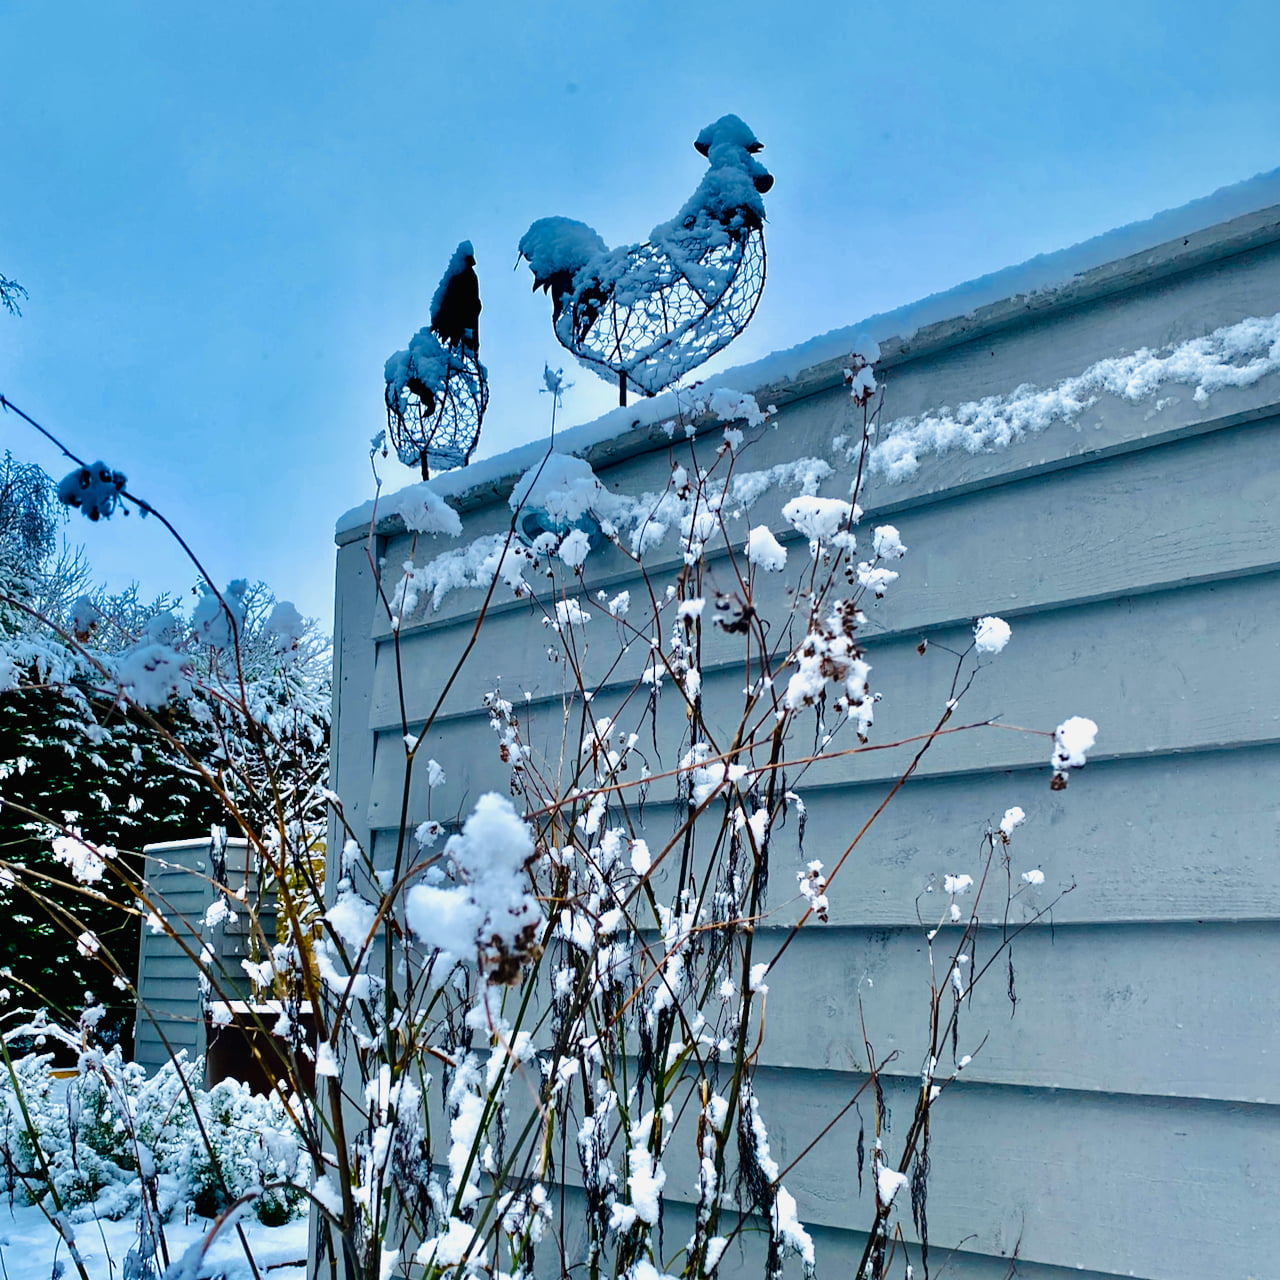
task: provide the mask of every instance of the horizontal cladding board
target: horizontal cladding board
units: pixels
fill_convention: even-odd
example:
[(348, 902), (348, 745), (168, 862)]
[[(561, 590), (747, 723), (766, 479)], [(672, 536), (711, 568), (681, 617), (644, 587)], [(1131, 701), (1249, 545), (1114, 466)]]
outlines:
[(181, 980), (194, 983), (197, 979), (197, 966), (195, 961), (187, 956), (175, 953), (161, 954), (150, 952), (143, 959), (144, 976), (149, 980)]
[(157, 965), (162, 969), (175, 966), (184, 971), (191, 971), (202, 950), (203, 944), (199, 937), (179, 934), (176, 938), (167, 936), (149, 940), (142, 952), (140, 962), (147, 968)]
[[(1011, 911), (1014, 921), (1026, 919), (1073, 882), (1076, 887), (1053, 908), (1058, 923), (1124, 921), (1280, 918), (1280, 886), (1272, 873), (1275, 848), (1280, 847), (1280, 816), (1273, 799), (1280, 782), (1280, 747), (1089, 764), (1065, 792), (1050, 791), (1039, 771), (914, 779), (887, 805), (829, 888), (831, 922), (836, 925), (891, 926), (915, 924), (919, 897), (947, 873), (978, 873), (982, 832), (1015, 803), (1027, 813), (1010, 850), (1015, 877), (1033, 866), (1045, 871), (1045, 888), (1025, 891)], [(812, 858), (822, 860), (829, 875), (859, 828), (887, 795), (887, 785), (879, 783), (803, 790), (807, 809), (803, 850), (793, 809), (772, 839), (771, 905), (783, 920), (796, 915), (794, 877)], [(637, 827), (657, 859), (676, 828), (676, 809), (650, 803)], [(674, 860), (652, 873), (660, 896), (670, 891)], [(1003, 911), (1003, 893), (984, 902), (983, 920)]]
[[(924, 632), (987, 613), (1015, 617), (1031, 611), (1152, 590), (1210, 577), (1221, 578), (1280, 567), (1280, 528), (1273, 516), (1280, 503), (1280, 475), (1268, 460), (1280, 455), (1280, 420), (1273, 419), (948, 500), (898, 518), (909, 551), (896, 582), (882, 601), (867, 599), (868, 633)], [(483, 624), (478, 652), (461, 670), (442, 709), (446, 715), (473, 706), (493, 684), (491, 665), (475, 659), (494, 651), (506, 657), (501, 674), (515, 687), (545, 697), (573, 684), (567, 667), (548, 664), (545, 649), (557, 639), (544, 625), (558, 598), (580, 596), (574, 576), (559, 571), (554, 588), (545, 578), (535, 584), (540, 599), (491, 612)], [(454, 623), (440, 620), (402, 635), (400, 661), (411, 718), (425, 715), (472, 634), (473, 617)], [(631, 635), (588, 601), (591, 622), (573, 636), (587, 686), (637, 678), (649, 658), (642, 642), (618, 661), (620, 644)], [(751, 598), (758, 612), (772, 623), (778, 639), (811, 563), (806, 545), (792, 536), (786, 572), (757, 574)], [(730, 521), (737, 568), (720, 553), (709, 558), (706, 590), (731, 591), (748, 566), (741, 552), (748, 527), (763, 521), (780, 530), (779, 497), (761, 501), (745, 520)], [(400, 714), (399, 674), (393, 653), (383, 644), (378, 655), (372, 716), (374, 728), (395, 724)], [(703, 627), (701, 661), (703, 672), (741, 662), (742, 640), (710, 625)], [(655, 630), (646, 584), (633, 574), (613, 577), (608, 590), (630, 589), (633, 603), (626, 623), (644, 636)], [(651, 571), (657, 594), (675, 577), (676, 566), (665, 565)], [(674, 620), (674, 606), (665, 607), (656, 630), (666, 636)], [(863, 554), (869, 554), (871, 520), (862, 523)]]
[[(1271, 959), (1280, 952), (1280, 925), (1273, 924), (1062, 926), (1025, 933), (1012, 944), (1017, 1013), (1007, 998), (1007, 962), (1003, 956), (980, 978), (960, 1008), (958, 1053), (975, 1055), (963, 1078), (1046, 1088), (1280, 1104), (1280, 1094), (1271, 1065), (1280, 1024), (1280, 989), (1267, 979)], [(929, 1051), (929, 956), (922, 930), (872, 931), (806, 926), (767, 978), (766, 1032), (760, 1060), (772, 1066), (835, 1070), (866, 1069), (867, 1057), (859, 1029), (862, 1016), (877, 1056), (900, 1053), (889, 1072), (916, 1079)], [(936, 981), (944, 988), (960, 931), (947, 929), (934, 942)], [(961, 968), (966, 980), (993, 957), (1000, 932), (995, 928), (966, 949), (973, 961)], [(766, 961), (777, 952), (778, 931), (757, 932), (753, 960)], [(949, 990), (941, 1001), (944, 1019), (955, 1003)], [(951, 1061), (949, 1043), (940, 1051), (944, 1075)]]
[[(962, 1084), (944, 1094), (931, 1113), (931, 1171), (928, 1204), (931, 1245), (937, 1250), (961, 1246), (969, 1253), (1017, 1257), (1031, 1263), (1110, 1275), (1159, 1277), (1163, 1280), (1203, 1280), (1208, 1276), (1267, 1276), (1280, 1236), (1272, 1206), (1280, 1165), (1280, 1109)], [(761, 1068), (754, 1080), (772, 1151), (804, 1222), (855, 1231), (869, 1223), (873, 1209), (869, 1167), (859, 1190), (856, 1156), (860, 1116), (851, 1109), (793, 1169), (788, 1168), (853, 1097), (863, 1078), (827, 1072), (790, 1072)], [(668, 1201), (694, 1200), (694, 1142), (678, 1127), (665, 1157)], [(919, 1088), (891, 1079), (883, 1085), (892, 1123), (883, 1145), (895, 1166)], [(874, 1106), (869, 1089), (860, 1100), (870, 1155)], [(916, 1237), (905, 1201), (894, 1213), (909, 1240)]]
[(213, 885), (205, 878), (205, 873), (180, 869), (148, 878), (147, 897), (161, 914), (167, 917), (176, 911), (185, 914), (202, 913), (215, 898), (224, 895), (215, 892)]
[[(932, 1120), (933, 1158), (929, 1213), (933, 1241), (956, 1243), (973, 1235), (965, 1247), (992, 1254), (1011, 1253), (1020, 1240), (1020, 1257), (1054, 1265), (1180, 1280), (1266, 1274), (1280, 1239), (1280, 1229), (1271, 1208), (1280, 1167), (1280, 1113), (1277, 1109), (971, 1086), (943, 1096)], [(761, 1072), (757, 1092), (782, 1167), (816, 1136), (852, 1092), (847, 1079), (813, 1073)], [(858, 1129), (851, 1114), (786, 1178), (804, 1216), (828, 1224), (857, 1224), (850, 1206), (858, 1191), (850, 1160)], [(906, 1128), (915, 1091), (893, 1083), (887, 1090), (896, 1132)], [(868, 1187), (858, 1201), (866, 1212)], [(895, 1154), (893, 1132), (885, 1148)]]
[[(1275, 850), (1280, 847), (1280, 813), (1273, 800), (1280, 783), (1280, 747), (1093, 762), (1064, 792), (1050, 791), (1040, 770), (914, 779), (885, 807), (829, 888), (831, 924), (878, 927), (915, 924), (919, 896), (948, 873), (978, 872), (981, 834), (1015, 803), (1027, 814), (1010, 847), (1014, 874), (1038, 866), (1046, 876), (1044, 889), (1027, 889), (1014, 904), (1010, 918), (1021, 922), (1074, 882), (1075, 888), (1055, 905), (1052, 918), (1059, 923), (1280, 918), (1280, 880), (1273, 874)], [(821, 860), (830, 875), (855, 834), (889, 792), (886, 783), (803, 789), (807, 811), (803, 849), (793, 809), (771, 840), (773, 921), (795, 917), (794, 876), (811, 859)], [(630, 814), (657, 860), (678, 828), (675, 806), (652, 803)], [(660, 897), (669, 896), (676, 863), (659, 861), (651, 875)], [(389, 862), (394, 832), (382, 832), (375, 847), (379, 865)], [(1003, 894), (984, 902), (983, 920), (1003, 912)]]
[[(175, 925), (175, 936), (164, 935), (148, 939), (141, 953), (144, 964), (154, 961), (174, 962), (189, 969), (204, 950), (205, 940), (200, 934), (186, 932)], [(209, 941), (211, 952), (215, 957), (219, 955), (239, 957), (248, 954), (250, 939), (240, 934), (220, 934), (217, 938)]]
[[(917, 1081), (932, 1052), (939, 1060), (938, 1077), (947, 1078), (964, 1055), (973, 1058), (959, 1075), (963, 1081), (1055, 1090), (1280, 1105), (1280, 1094), (1270, 1064), (1280, 1020), (1280, 991), (1266, 979), (1280, 940), (1277, 923), (1072, 926), (1028, 930), (1012, 939), (1011, 949), (997, 955), (1001, 928), (983, 929), (963, 945), (966, 994), (960, 1005), (954, 1046), (945, 1028), (956, 1004), (949, 980), (952, 959), (961, 948), (959, 928), (942, 928), (934, 941), (933, 977), (942, 991), (939, 1042), (930, 1046), (931, 976), (926, 929), (856, 929), (810, 923), (796, 936), (781, 928), (757, 929), (750, 960), (757, 964), (779, 960), (766, 976), (768, 995), (754, 1006), (765, 1022), (756, 1058), (761, 1065), (805, 1071), (863, 1072), (872, 1059), (894, 1076)], [(653, 991), (665, 954), (657, 931), (647, 933), (648, 951), (636, 949), (627, 990), (643, 975)], [(548, 1011), (551, 976), (567, 956), (558, 943), (540, 971), (533, 1020)], [(723, 1006), (714, 998), (704, 1008), (712, 1023), (707, 1035), (719, 1036)], [(703, 1045), (696, 1053), (710, 1075), (717, 1070)], [(534, 1030), (535, 1044), (547, 1046), (549, 1030)], [(1017, 1003), (1010, 1002), (1009, 960)]]
[(140, 1051), (144, 1045), (151, 1061), (160, 1054), (160, 1061), (167, 1061), (171, 1055), (165, 1045), (166, 1041), (176, 1049), (188, 1048), (202, 1038), (202, 1023), (160, 1015), (144, 1017), (137, 1024), (135, 1032), (135, 1042)]
[(143, 1017), (160, 1021), (175, 1019), (182, 1021), (193, 1021), (202, 1020), (203, 1014), (199, 1007), (199, 1003), (182, 994), (176, 993), (172, 995), (159, 993), (154, 995), (144, 994), (144, 1008)]
[[(930, 1275), (940, 1280), (1113, 1280), (1114, 1274), (1048, 1266), (1018, 1258), (1015, 1272), (1011, 1272), (1011, 1256), (993, 1256), (969, 1251), (970, 1241), (944, 1240), (932, 1237), (929, 1258)], [(814, 1244), (819, 1277), (853, 1277), (866, 1241), (865, 1232), (809, 1225), (808, 1229)], [(767, 1236), (759, 1219), (749, 1219), (744, 1229), (735, 1233), (716, 1274), (725, 1279), (766, 1275)], [(564, 1231), (565, 1253), (569, 1259), (587, 1257), (585, 1222), (586, 1208), (582, 1192), (573, 1186), (555, 1191), (557, 1228)], [(669, 1259), (676, 1245), (689, 1240), (693, 1233), (693, 1207), (669, 1199), (663, 1204), (664, 1259)], [(541, 1245), (535, 1257), (534, 1274), (540, 1280), (563, 1280), (558, 1252), (548, 1243)], [(905, 1256), (900, 1242), (889, 1275), (896, 1277), (904, 1274), (907, 1260), (914, 1266), (914, 1276), (924, 1280), (918, 1245), (912, 1241)], [(786, 1276), (800, 1275), (799, 1264), (793, 1260), (786, 1263)], [(721, 1226), (724, 1234), (732, 1232), (738, 1220), (734, 1214)], [(1156, 1280), (1145, 1273), (1138, 1280)]]
[[(165, 852), (159, 855), (148, 855), (146, 867), (147, 876), (174, 874), (189, 874), (208, 878), (212, 876), (215, 864), (207, 841), (193, 849)], [(226, 873), (229, 879), (243, 880), (247, 868), (251, 868), (253, 855), (242, 842), (238, 847), (228, 847), (225, 860)]]
[[(153, 991), (171, 993), (179, 987), (195, 992), (200, 986), (195, 964), (188, 960), (186, 965), (181, 964), (145, 965), (142, 971), (142, 996), (147, 999)], [(224, 975), (218, 979), (224, 983), (228, 975), (238, 983), (247, 982), (237, 956), (224, 957)], [(219, 972), (211, 965), (210, 971), (213, 975)]]
[[(1102, 1274), (1180, 1280), (1268, 1275), (1280, 1236), (1272, 1205), (1280, 1168), (1280, 1108), (1245, 1104), (1150, 1098), (960, 1082), (943, 1093), (932, 1108), (928, 1212), (931, 1246), (993, 1257), (1016, 1255), (1029, 1263)], [(860, 1188), (856, 1154), (861, 1124), (868, 1158), (874, 1141), (874, 1100), (865, 1075), (759, 1068), (753, 1078), (773, 1157), (805, 1223), (854, 1232), (865, 1229), (874, 1211), (871, 1171), (865, 1164)], [(667, 1204), (696, 1200), (695, 1109), (679, 1118), (664, 1157)], [(882, 1141), (890, 1163), (897, 1166), (919, 1092), (919, 1083), (887, 1077), (882, 1081), (890, 1122)], [(905, 1199), (893, 1216), (909, 1240), (917, 1239)], [(528, 1096), (518, 1080), (510, 1093), (514, 1109)], [(575, 1160), (565, 1167), (570, 1184), (579, 1178)], [(524, 1116), (515, 1115), (506, 1132), (519, 1133)], [(857, 1106), (835, 1119), (857, 1097)], [(711, 1087), (727, 1088), (725, 1077)]]
[[(1280, 741), (1280, 707), (1256, 694), (1274, 680), (1280, 619), (1280, 577), (1265, 575), (1028, 616), (1021, 620), (1007, 649), (990, 661), (954, 715), (961, 725), (999, 717), (1004, 723), (1048, 730), (1071, 714), (1089, 715), (1101, 724), (1097, 755), (1121, 757)], [(955, 662), (946, 650), (964, 648), (968, 633), (943, 631), (922, 659), (910, 637), (868, 645), (872, 687), (886, 694), (877, 708), (873, 746), (931, 731), (949, 695)], [(509, 776), (481, 714), (437, 723), (423, 741), (423, 752), (447, 764), (448, 782), (435, 801), (435, 816), (446, 815), (488, 789), (507, 790)], [(938, 738), (922, 761), (922, 774), (1003, 770), (1046, 763), (1051, 747), (1043, 737), (988, 728)], [(914, 745), (824, 760), (788, 777), (798, 787), (896, 778), (907, 765)], [(377, 738), (368, 816), (371, 828), (398, 823), (405, 751), (397, 733)], [(731, 742), (742, 704), (742, 673), (720, 673), (705, 680), (704, 707), (712, 742)], [(557, 704), (533, 703), (522, 720), (524, 739), (542, 770), (554, 772), (564, 746), (564, 717)], [(674, 747), (661, 762), (651, 755), (646, 691), (626, 691), (631, 703), (617, 718), (619, 729), (638, 732), (653, 771), (673, 768), (679, 757)], [(684, 701), (668, 684), (658, 702), (658, 742), (680, 743), (685, 727)], [(410, 817), (426, 817), (425, 768), (417, 768), (411, 794)], [(615, 715), (622, 699), (608, 690), (598, 693), (590, 708), (594, 716)], [(672, 793), (673, 781), (659, 778), (649, 789), (654, 800)], [(795, 753), (809, 748), (811, 731), (801, 728), (793, 739)], [(571, 709), (574, 732), (580, 711)]]

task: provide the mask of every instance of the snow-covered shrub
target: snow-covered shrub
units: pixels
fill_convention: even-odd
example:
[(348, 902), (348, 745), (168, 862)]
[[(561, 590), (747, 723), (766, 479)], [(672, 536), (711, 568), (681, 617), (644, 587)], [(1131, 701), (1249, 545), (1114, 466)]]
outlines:
[(50, 1075), (53, 1054), (33, 1054), (10, 1060), (0, 1094), (0, 1188), (22, 1202), (41, 1203), (50, 1212), (67, 1214), (72, 1221), (99, 1218), (116, 1220), (138, 1213), (145, 1178), (156, 1178), (158, 1208), (163, 1218), (186, 1209), (211, 1218), (254, 1190), (253, 1211), (261, 1222), (278, 1224), (296, 1216), (303, 1201), (299, 1134), (279, 1098), (255, 1095), (239, 1082), (228, 1080), (207, 1091), (202, 1088), (203, 1060), (190, 1063), (181, 1055), (148, 1080), (141, 1066), (124, 1061), (118, 1046), (106, 1054), (86, 1053), (75, 1076), (59, 1080)]
[(211, 1218), (254, 1189), (282, 1183), (253, 1197), (255, 1216), (269, 1225), (288, 1221), (296, 1212), (304, 1197), (295, 1182), (300, 1173), (300, 1138), (278, 1097), (253, 1094), (245, 1084), (228, 1078), (201, 1095), (197, 1105), (205, 1135), (189, 1143), (186, 1159), (191, 1202), (197, 1213)]
[[(240, 975), (220, 971), (211, 948), (191, 950), (217, 1022), (246, 994), (253, 1033), (277, 1050), (269, 1097), (227, 1081), (205, 1093), (178, 1063), (149, 1082), (95, 1047), (92, 1024), (78, 1027), (77, 1110), (59, 1113), (39, 1068), (16, 1062), (10, 1080), (37, 1099), (38, 1123), (3, 1114), (14, 1188), (64, 1212), (139, 1212), (139, 1257), (153, 1255), (159, 1220), (182, 1202), (231, 1219), (248, 1207), (269, 1222), (312, 1204), (320, 1266), (358, 1280), (479, 1275), (525, 1280), (557, 1258), (571, 1258), (600, 1280), (706, 1280), (755, 1235), (767, 1280), (815, 1272), (819, 1253), (788, 1184), (787, 1152), (754, 1085), (770, 995), (800, 929), (823, 927), (856, 890), (857, 830), (844, 848), (806, 848), (806, 793), (823, 763), (898, 746), (908, 780), (977, 679), (996, 679), (1010, 627), (982, 616), (966, 649), (920, 646), (926, 662), (945, 662), (949, 693), (907, 741), (874, 741), (880, 676), (864, 645), (871, 611), (911, 569), (911, 529), (862, 528), (857, 488), (821, 493), (836, 471), (824, 458), (800, 458), (752, 471), (747, 433), (767, 429), (767, 415), (735, 392), (696, 407), (735, 415), (723, 434), (673, 430), (669, 472), (653, 491), (631, 496), (606, 488), (583, 460), (550, 455), (515, 486), (508, 528), (441, 551), (437, 537), (461, 536), (461, 522), (433, 490), (419, 487), (393, 506), (422, 536), (409, 562), (375, 568), (392, 649), (452, 591), (475, 589), (481, 635), (492, 603), (513, 595), (527, 604), (548, 659), (565, 678), (550, 758), (534, 749), (527, 709), (497, 681), (482, 702), (507, 785), (453, 813), (437, 811), (446, 768), (428, 755), (440, 708), (412, 723), (405, 698), (388, 750), (403, 754), (403, 820), (374, 858), (303, 751), (280, 748), (315, 724), (314, 690), (296, 685), (296, 618), (275, 612), (256, 651), (253, 603), (239, 585), (201, 597), (195, 655), (175, 617), (133, 640), (187, 654), (201, 737), (166, 737), (237, 823), (277, 901), (272, 918), (211, 873), (219, 898), (204, 927), (243, 913), (251, 945)], [(1026, 895), (1025, 922), (1039, 921), (1056, 900), (1039, 871), (1017, 872), (1011, 849), (1026, 813), (1012, 804), (973, 865), (937, 868), (938, 916), (921, 930), (929, 964), (921, 1011), (920, 1089), (907, 1123), (890, 1134), (879, 1076), (889, 1062), (866, 1046), (866, 1080), (846, 1110), (863, 1102), (874, 1130), (856, 1158), (873, 1191), (859, 1280), (885, 1277), (907, 1211), (926, 1238), (931, 1115), (983, 1039), (968, 1027), (967, 995), (1027, 923), (985, 937), (982, 969), (972, 962), (984, 894)], [(171, 908), (101, 849), (78, 863), (125, 882), (149, 927), (191, 937)], [(1076, 716), (1054, 732), (1053, 776), (1082, 766), (1096, 727)], [(853, 475), (866, 474), (878, 388), (865, 360), (851, 388), (863, 425)], [(583, 580), (600, 553), (627, 567), (633, 586), (591, 594)], [(733, 667), (735, 705), (704, 706), (704, 666)], [(317, 799), (332, 812), (328, 886), (315, 877)], [(692, 1192), (690, 1234), (663, 1234), (667, 1198)], [(84, 941), (76, 920), (68, 935), (128, 986), (100, 931)], [(148, 702), (139, 685), (115, 680), (122, 707)], [(446, 689), (472, 649), (437, 677)], [(580, 1202), (557, 1194), (557, 1181), (580, 1188)]]

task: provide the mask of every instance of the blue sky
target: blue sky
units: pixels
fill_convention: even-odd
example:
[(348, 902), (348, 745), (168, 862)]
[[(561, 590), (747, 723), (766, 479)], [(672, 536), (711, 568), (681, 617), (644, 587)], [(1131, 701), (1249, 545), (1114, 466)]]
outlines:
[[(703, 371), (737, 364), (1036, 254), (1067, 245), (1280, 165), (1280, 10), (1267, 0), (1219, 5), (1161, 2), (740, 4), (403, 0), (333, 3), (0, 0), (0, 269), (30, 291), (21, 320), (0, 313), (0, 390), (90, 458), (102, 457), (183, 528), (216, 578), (257, 577), (329, 623), (335, 517), (373, 494), (367, 443), (382, 424), (382, 362), (424, 323), (437, 280), (460, 238), (475, 243), (483, 300), (482, 351), (493, 389), (481, 456), (546, 434), (550, 404), (539, 392), (543, 362), (569, 363), (551, 334), (549, 305), (516, 262), (516, 242), (533, 219), (555, 213), (588, 221), (612, 244), (641, 239), (682, 204), (706, 166), (690, 145), (700, 128), (727, 111), (741, 115), (767, 146), (769, 283), (750, 331)], [(194, 577), (155, 523), (72, 524), (101, 577), (180, 592)], [(614, 404), (615, 390), (584, 369), (569, 369), (562, 424), (591, 419)], [(0, 446), (63, 474), (57, 455), (11, 416), (0, 416)], [(381, 465), (393, 488), (416, 478), (392, 460)]]

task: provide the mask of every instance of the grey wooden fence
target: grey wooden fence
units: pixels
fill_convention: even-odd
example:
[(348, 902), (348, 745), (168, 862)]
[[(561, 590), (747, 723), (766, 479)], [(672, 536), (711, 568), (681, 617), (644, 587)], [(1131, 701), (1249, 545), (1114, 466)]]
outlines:
[(151, 897), (168, 927), (153, 929), (144, 922), (141, 933), (138, 973), (139, 1006), (135, 1026), (135, 1059), (153, 1073), (183, 1049), (192, 1061), (207, 1051), (204, 1005), (195, 959), (208, 946), (212, 972), (222, 974), (218, 986), (230, 1000), (249, 996), (249, 984), (239, 962), (250, 955), (249, 923), (245, 911), (210, 925), (204, 923), (206, 912), (215, 900), (214, 880), (221, 876), (233, 895), (243, 889), (247, 898), (256, 894), (257, 880), (246, 839), (234, 838), (225, 841), (225, 866), (221, 865), (217, 842), (207, 837), (147, 845), (145, 875)]
[[(966, 702), (965, 717), (1051, 728), (1071, 713), (1091, 716), (1102, 728), (1094, 756), (1065, 792), (1049, 791), (1045, 740), (990, 730), (939, 742), (833, 890), (830, 924), (803, 930), (792, 963), (771, 976), (770, 1029), (757, 1087), (780, 1163), (802, 1149), (858, 1083), (860, 995), (877, 1050), (903, 1049), (887, 1101), (898, 1116), (911, 1114), (927, 978), (916, 902), (938, 874), (970, 868), (983, 830), (1014, 803), (1027, 810), (1014, 868), (1042, 867), (1046, 894), (1075, 882), (1052, 916), (1014, 946), (1018, 1013), (996, 987), (977, 990), (966, 1024), (992, 1034), (936, 1115), (929, 1216), (936, 1264), (954, 1246), (947, 1274), (965, 1280), (1143, 1277), (1158, 1280), (1280, 1276), (1280, 839), (1280, 376), (1254, 342), (1204, 394), (1170, 367), (1150, 394), (1114, 383), (1081, 409), (996, 449), (923, 452), (912, 475), (872, 475), (863, 528), (891, 519), (910, 548), (899, 582), (876, 610), (869, 655), (880, 690), (876, 739), (916, 731), (944, 697), (950, 666), (917, 655), (919, 639), (962, 648), (976, 615), (1001, 614), (1015, 635)], [(886, 420), (901, 440), (913, 418), (1012, 393), (1023, 383), (1049, 389), (1141, 347), (1161, 351), (1280, 309), (1280, 208), (1273, 207), (1098, 267), (1055, 290), (1009, 298), (881, 345)], [(335, 777), (352, 827), (383, 849), (400, 823), (400, 721), (387, 618), (376, 608), (365, 541), (358, 530), (341, 534), (337, 581)], [(529, 691), (528, 736), (558, 734), (560, 679), (544, 660), (544, 630), (526, 602), (497, 600), (424, 748), (449, 770), (434, 812), (465, 811), (482, 791), (507, 787), (480, 701), (499, 679), (509, 694)], [(831, 439), (855, 421), (836, 360), (777, 386), (740, 386), (779, 407), (773, 422), (748, 432), (750, 466), (831, 454)], [(830, 1135), (786, 1179), (817, 1236), (823, 1273), (848, 1274), (871, 1210), (851, 1168), (852, 1122)], [(807, 854), (831, 860), (901, 772), (902, 756), (886, 753), (824, 764), (809, 778)], [(406, 620), (399, 638), (410, 722), (425, 716), (476, 621), (480, 593), (462, 590)], [(664, 432), (643, 425), (585, 451), (608, 488), (637, 493), (664, 487), (674, 446)], [(460, 494), (467, 539), (507, 528), (511, 475)], [(587, 590), (636, 586), (627, 562), (607, 549), (588, 560)], [(380, 527), (374, 552), (393, 567), (409, 557), (412, 540), (392, 521)], [(706, 704), (738, 691), (742, 671), (714, 664), (703, 667)], [(749, 519), (784, 533), (777, 496), (762, 498)], [(645, 821), (667, 831), (673, 815), (657, 796)], [(409, 820), (425, 817), (425, 793), (412, 792)], [(822, 492), (845, 492), (847, 467)]]

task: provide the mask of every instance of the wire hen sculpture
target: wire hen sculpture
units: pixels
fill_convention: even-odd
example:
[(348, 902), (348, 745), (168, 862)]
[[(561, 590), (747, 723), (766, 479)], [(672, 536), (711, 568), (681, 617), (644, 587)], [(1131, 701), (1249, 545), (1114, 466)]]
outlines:
[(710, 165), (697, 189), (673, 219), (654, 228), (646, 242), (611, 250), (590, 226), (568, 218), (552, 217), (536, 220), (519, 243), (520, 254), (530, 263), (535, 289), (542, 288), (552, 297), (554, 333), (562, 345), (601, 376), (618, 382), (622, 405), (629, 385), (654, 396), (729, 344), (750, 322), (763, 291), (766, 269), (763, 196), (773, 185), (773, 178), (755, 156), (763, 146), (739, 117), (728, 114), (703, 130), (694, 144)]
[(431, 306), (431, 323), (413, 336), (407, 349), (394, 353), (385, 364), (385, 397), (389, 434), (402, 464), (420, 467), (424, 481), (431, 473), (465, 466), (476, 447), (489, 397), (487, 371), (480, 362), (478, 329), (481, 306), (472, 242), (460, 242), (434, 295)]

